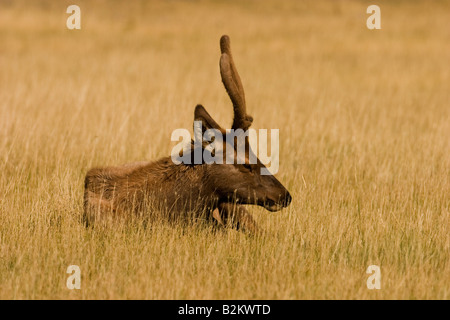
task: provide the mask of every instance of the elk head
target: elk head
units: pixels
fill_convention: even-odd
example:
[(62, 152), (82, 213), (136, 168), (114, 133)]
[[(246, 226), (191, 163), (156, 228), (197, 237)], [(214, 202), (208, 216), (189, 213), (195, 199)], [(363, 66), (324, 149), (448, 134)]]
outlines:
[[(237, 137), (232, 144), (227, 137), (227, 132), (211, 117), (203, 106), (197, 105), (194, 116), (194, 121), (201, 121), (203, 132), (209, 129), (214, 129), (222, 135), (224, 160), (222, 164), (213, 163), (206, 166), (205, 184), (214, 191), (220, 202), (235, 202), (239, 204), (256, 204), (262, 206), (270, 211), (277, 211), (289, 205), (292, 199), (288, 191), (273, 175), (262, 175), (260, 170), (266, 167), (252, 152), (249, 142), (248, 135), (244, 137), (245, 149), (245, 159), (238, 162)], [(232, 57), (229, 36), (223, 35), (220, 40), (221, 55), (220, 60), (220, 71), (223, 83), (233, 105), (234, 115), (232, 129), (247, 131), (251, 125), (253, 118), (246, 113), (246, 105), (243, 87)], [(227, 164), (225, 157), (230, 154), (234, 156), (233, 164)], [(256, 161), (249, 161), (249, 158), (256, 159)]]

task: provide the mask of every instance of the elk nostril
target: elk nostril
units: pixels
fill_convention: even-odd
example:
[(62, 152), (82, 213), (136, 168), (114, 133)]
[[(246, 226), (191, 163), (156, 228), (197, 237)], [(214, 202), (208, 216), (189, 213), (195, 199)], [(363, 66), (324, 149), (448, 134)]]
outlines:
[(284, 207), (286, 207), (291, 203), (292, 199), (292, 198), (289, 192), (286, 192), (284, 204)]

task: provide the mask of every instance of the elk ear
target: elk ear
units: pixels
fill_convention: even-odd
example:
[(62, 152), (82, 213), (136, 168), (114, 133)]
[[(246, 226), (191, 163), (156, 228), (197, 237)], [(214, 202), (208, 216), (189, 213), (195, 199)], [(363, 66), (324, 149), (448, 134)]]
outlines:
[(202, 125), (202, 130), (203, 132), (208, 129), (216, 129), (225, 134), (225, 130), (221, 128), (219, 124), (213, 119), (202, 105), (197, 105), (195, 109), (194, 116), (194, 121), (201, 121)]

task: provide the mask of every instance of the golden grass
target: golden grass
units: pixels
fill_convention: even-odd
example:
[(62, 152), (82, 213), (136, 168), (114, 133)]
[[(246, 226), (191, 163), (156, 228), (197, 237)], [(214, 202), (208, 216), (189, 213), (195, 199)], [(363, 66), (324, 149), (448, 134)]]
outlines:
[[(361, 1), (286, 2), (268, 1), (189, 1), (147, 2), (75, 1), (82, 9), (82, 31), (67, 30), (65, 9), (72, 1), (0, 2), (0, 299), (141, 299), (387, 299), (450, 299), (449, 227), (450, 189), (450, 105), (450, 31), (448, 24), (449, 5), (443, 2), (380, 1), (383, 29), (372, 32), (365, 27), (367, 2)], [(174, 128), (191, 128), (195, 103), (202, 103), (219, 123), (229, 128), (232, 115), (231, 105), (221, 83), (218, 67), (220, 35), (227, 33), (231, 37), (235, 59), (246, 89), (249, 113), (255, 117), (254, 128), (279, 128), (281, 145), (279, 180), (293, 193), (293, 203), (284, 211), (272, 214), (260, 208), (249, 208), (269, 235), (255, 238), (232, 230), (215, 232), (208, 226), (173, 227), (161, 221), (146, 227), (143, 223), (87, 229), (81, 223), (83, 179), (88, 168), (167, 156), (174, 144), (169, 141)], [(367, 290), (365, 271), (370, 264), (381, 265), (381, 290)], [(66, 267), (79, 264), (82, 274), (81, 290), (66, 289)]]

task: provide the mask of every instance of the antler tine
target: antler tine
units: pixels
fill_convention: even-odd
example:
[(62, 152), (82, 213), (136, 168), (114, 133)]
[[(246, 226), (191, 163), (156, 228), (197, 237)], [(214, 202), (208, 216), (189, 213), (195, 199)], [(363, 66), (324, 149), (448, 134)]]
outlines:
[(225, 53), (229, 56), (230, 60), (230, 64), (232, 73), (232, 77), (237, 86), (241, 96), (243, 97), (244, 102), (245, 104), (245, 96), (244, 91), (240, 77), (236, 69), (232, 55), (230, 45), (230, 39), (227, 35), (223, 35), (220, 40), (221, 54)]
[(244, 90), (233, 60), (230, 47), (230, 38), (225, 34), (220, 40), (221, 53), (222, 53), (220, 60), (220, 70), (223, 83), (229, 96), (232, 101), (234, 110), (234, 118), (232, 128), (236, 129), (240, 128), (244, 130), (248, 129), (253, 121), (252, 117), (246, 114), (246, 107)]

